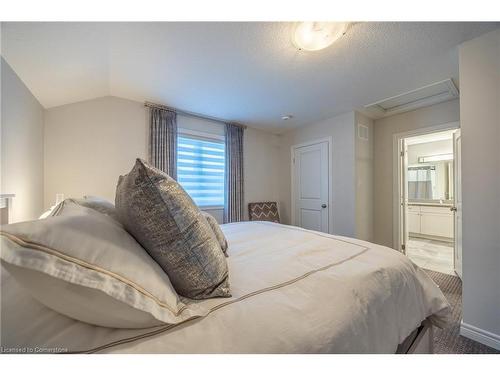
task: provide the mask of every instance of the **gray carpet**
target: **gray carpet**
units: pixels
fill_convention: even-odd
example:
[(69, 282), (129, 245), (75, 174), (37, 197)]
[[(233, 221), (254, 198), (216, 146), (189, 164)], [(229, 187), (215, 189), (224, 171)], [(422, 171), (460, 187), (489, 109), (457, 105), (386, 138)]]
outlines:
[(462, 315), (462, 285), (461, 281), (458, 277), (429, 270), (425, 270), (426, 272), (440, 288), (448, 300), (452, 308), (452, 312), (453, 322), (450, 327), (443, 329), (435, 328), (434, 351), (437, 354), (499, 354), (500, 352), (492, 348), (459, 335), (460, 323)]

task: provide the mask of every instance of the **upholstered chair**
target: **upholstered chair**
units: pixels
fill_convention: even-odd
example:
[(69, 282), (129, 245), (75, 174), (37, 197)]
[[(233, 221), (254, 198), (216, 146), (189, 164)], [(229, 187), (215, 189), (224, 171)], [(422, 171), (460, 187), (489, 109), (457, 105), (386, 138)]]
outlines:
[(278, 206), (277, 202), (254, 202), (248, 204), (249, 220), (252, 221), (269, 221), (278, 223), (280, 222)]

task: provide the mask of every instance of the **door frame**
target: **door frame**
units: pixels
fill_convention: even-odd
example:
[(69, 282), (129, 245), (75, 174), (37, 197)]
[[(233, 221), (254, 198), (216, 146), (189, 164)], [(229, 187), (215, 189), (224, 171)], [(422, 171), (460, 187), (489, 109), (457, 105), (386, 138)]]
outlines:
[(291, 169), (291, 224), (295, 225), (295, 177), (295, 170), (294, 155), (297, 148), (314, 145), (319, 143), (328, 142), (328, 174), (329, 172), (328, 181), (328, 221), (329, 219), (328, 228), (328, 233), (333, 235), (333, 198), (334, 194), (333, 183), (333, 138), (331, 137), (327, 137), (292, 145), (290, 149), (291, 151), (290, 161)]
[[(456, 155), (460, 154), (460, 165), (462, 162), (462, 157), (461, 153), (462, 149), (462, 139), (461, 130), (457, 128), (457, 132), (453, 133), (453, 152), (454, 156), (453, 165), (453, 184), (454, 212), (453, 219), (454, 241), (453, 264), (453, 270), (462, 281), (463, 269), (463, 248), (457, 232), (458, 213), (461, 215), (459, 224), (461, 237), (463, 239), (463, 200), (457, 205), (458, 197), (457, 190), (460, 189), (460, 196), (462, 196), (462, 172), (458, 165)], [(457, 273), (457, 254), (460, 254), (460, 266)], [(460, 138), (460, 153), (457, 152), (457, 142)]]
[(399, 201), (402, 192), (399, 181), (401, 180), (401, 171), (399, 167), (399, 161), (401, 149), (400, 148), (401, 140), (405, 138), (443, 131), (450, 130), (459, 129), (460, 125), (459, 121), (450, 122), (426, 127), (403, 132), (395, 133), (393, 135), (393, 190), (392, 188), (393, 196), (393, 248), (401, 252), (401, 247), (402, 239), (400, 235), (401, 231), (402, 219)]

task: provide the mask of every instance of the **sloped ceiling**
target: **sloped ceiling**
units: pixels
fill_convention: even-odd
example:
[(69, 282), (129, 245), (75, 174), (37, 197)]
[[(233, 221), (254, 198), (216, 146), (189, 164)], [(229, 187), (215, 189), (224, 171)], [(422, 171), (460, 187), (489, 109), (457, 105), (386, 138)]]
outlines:
[[(2, 55), (33, 93), (46, 108), (108, 95), (140, 101), (148, 100), (191, 111), (278, 131), (317, 121), (343, 112), (361, 108), (366, 104), (448, 78), (458, 79), (458, 44), (499, 27), (500, 23), (354, 23), (344, 37), (325, 50), (314, 52), (298, 51), (291, 42), (294, 23), (166, 23), (2, 23)], [(285, 122), (279, 118), (284, 114), (294, 114), (294, 119)]]

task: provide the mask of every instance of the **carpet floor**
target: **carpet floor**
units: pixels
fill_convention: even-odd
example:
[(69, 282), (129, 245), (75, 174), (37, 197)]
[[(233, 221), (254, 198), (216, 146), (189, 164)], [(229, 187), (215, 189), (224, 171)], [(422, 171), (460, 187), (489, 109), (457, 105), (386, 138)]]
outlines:
[(433, 271), (425, 269), (427, 273), (434, 281), (438, 285), (452, 307), (452, 312), (453, 322), (448, 328), (444, 329), (435, 328), (434, 337), (434, 352), (437, 354), (498, 354), (500, 352), (485, 345), (459, 335), (461, 316), (462, 318), (462, 284), (460, 279), (456, 276)]

